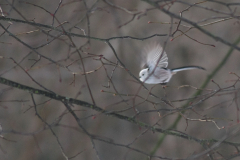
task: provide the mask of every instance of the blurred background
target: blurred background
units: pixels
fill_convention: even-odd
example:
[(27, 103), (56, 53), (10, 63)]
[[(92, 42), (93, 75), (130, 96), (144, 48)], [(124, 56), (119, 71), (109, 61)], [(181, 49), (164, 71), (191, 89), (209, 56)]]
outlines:
[[(240, 36), (239, 8), (240, 4), (238, 0), (219, 1), (211, 0), (202, 1), (172, 0), (148, 0), (144, 1), (128, 0), (33, 0), (20, 1), (0, 0), (1, 13), (0, 22), (5, 28), (1, 27), (0, 46), (0, 76), (24, 85), (47, 91), (51, 91), (59, 95), (77, 99), (93, 104), (107, 111), (134, 118), (138, 121), (160, 129), (168, 129), (178, 135), (166, 135), (161, 133), (125, 120), (78, 105), (69, 104), (80, 120), (80, 123), (87, 132), (94, 136), (89, 135), (79, 126), (77, 121), (61, 102), (41, 95), (34, 95), (32, 100), (31, 94), (27, 91), (0, 84), (0, 121), (2, 128), (0, 143), (0, 159), (16, 159), (20, 160), (33, 159), (86, 159), (110, 159), (114, 160), (127, 159), (183, 159), (200, 154), (196, 159), (238, 159), (240, 140), (238, 135), (239, 121), (239, 85), (238, 80), (240, 75), (239, 50), (231, 50), (230, 46), (215, 40), (214, 35), (231, 44), (236, 43)], [(191, 65), (203, 66), (207, 71), (197, 70), (186, 71), (176, 74), (166, 86), (158, 85), (142, 84), (137, 80), (144, 56), (144, 48), (153, 43), (158, 43), (164, 46), (169, 60), (168, 68), (174, 68)], [(194, 23), (212, 35), (208, 35), (184, 21), (180, 21), (181, 17)], [(180, 138), (180, 135), (191, 136), (200, 140), (205, 139), (207, 143), (196, 142), (190, 138)], [(217, 142), (212, 140), (221, 140), (216, 148), (210, 147)], [(38, 113), (42, 120), (35, 113), (34, 102)], [(163, 13), (167, 11), (179, 17)], [(237, 144), (225, 144), (223, 140)], [(183, 111), (183, 106), (190, 108)]]

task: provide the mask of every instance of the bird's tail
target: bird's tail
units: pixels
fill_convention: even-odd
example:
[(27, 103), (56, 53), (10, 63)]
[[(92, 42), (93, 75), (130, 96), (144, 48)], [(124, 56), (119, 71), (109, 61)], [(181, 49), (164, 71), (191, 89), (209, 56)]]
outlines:
[(205, 68), (198, 66), (186, 66), (182, 67), (171, 69), (172, 73), (175, 74), (180, 71), (189, 70), (196, 69), (200, 69), (205, 70)]

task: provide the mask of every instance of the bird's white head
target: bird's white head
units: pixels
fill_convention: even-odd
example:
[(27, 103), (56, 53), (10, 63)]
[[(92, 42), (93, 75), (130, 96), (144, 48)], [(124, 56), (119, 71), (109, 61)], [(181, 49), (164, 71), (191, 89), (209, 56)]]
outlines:
[(141, 70), (139, 74), (139, 77), (140, 81), (144, 82), (148, 77), (149, 75), (148, 71), (150, 70), (148, 68), (144, 68), (146, 69)]

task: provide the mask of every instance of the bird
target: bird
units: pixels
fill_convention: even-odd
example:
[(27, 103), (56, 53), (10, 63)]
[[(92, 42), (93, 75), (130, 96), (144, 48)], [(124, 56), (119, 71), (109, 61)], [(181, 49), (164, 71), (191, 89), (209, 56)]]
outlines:
[(139, 77), (140, 81), (145, 83), (148, 84), (160, 84), (165, 85), (169, 82), (173, 75), (180, 71), (188, 70), (197, 69), (205, 70), (205, 68), (198, 66), (187, 66), (171, 69), (169, 69), (167, 68), (168, 64), (168, 58), (166, 52), (165, 52), (160, 44), (156, 44), (147, 49), (145, 49), (145, 51), (147, 55), (145, 58), (144, 66), (142, 70), (139, 73)]

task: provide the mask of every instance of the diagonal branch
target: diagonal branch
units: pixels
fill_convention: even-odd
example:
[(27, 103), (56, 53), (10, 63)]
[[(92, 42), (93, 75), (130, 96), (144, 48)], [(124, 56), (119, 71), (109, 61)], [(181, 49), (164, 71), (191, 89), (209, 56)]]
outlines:
[(235, 49), (239, 50), (240, 52), (240, 47), (237, 47), (239, 46), (233, 44), (233, 43), (227, 41), (222, 38), (215, 35), (199, 26), (198, 24), (193, 22), (194, 21), (190, 21), (190, 20), (173, 13), (168, 10), (167, 10), (162, 7), (158, 5), (158, 3), (150, 1), (151, 0), (141, 0), (144, 1), (149, 4), (157, 8), (163, 12), (171, 17), (178, 19), (192, 25), (192, 26), (196, 28), (203, 33), (214, 39), (214, 40), (222, 42), (222, 43), (234, 48)]
[[(32, 94), (42, 95), (43, 96), (56, 100), (65, 104), (65, 105), (69, 111), (74, 117), (77, 122), (79, 122), (79, 119), (76, 114), (73, 114), (74, 112), (68, 104), (74, 104), (82, 106), (87, 108), (92, 109), (103, 114), (124, 120), (140, 126), (146, 128), (155, 132), (163, 133), (165, 135), (170, 135), (175, 136), (189, 140), (194, 141), (202, 145), (206, 144), (207, 143), (218, 142), (218, 140), (212, 139), (199, 139), (183, 133), (177, 132), (179, 131), (160, 129), (162, 128), (157, 128), (140, 121), (139, 121), (134, 118), (116, 113), (112, 111), (108, 111), (101, 108), (93, 104), (91, 104), (87, 102), (71, 98), (66, 97), (49, 92), (38, 89), (17, 83), (13, 81), (0, 77), (0, 83), (9, 86), (22, 90), (23, 90)], [(233, 146), (240, 146), (240, 143), (234, 143), (226, 141), (223, 141), (224, 144), (227, 144)], [(86, 130), (85, 130), (85, 134), (89, 134)]]

